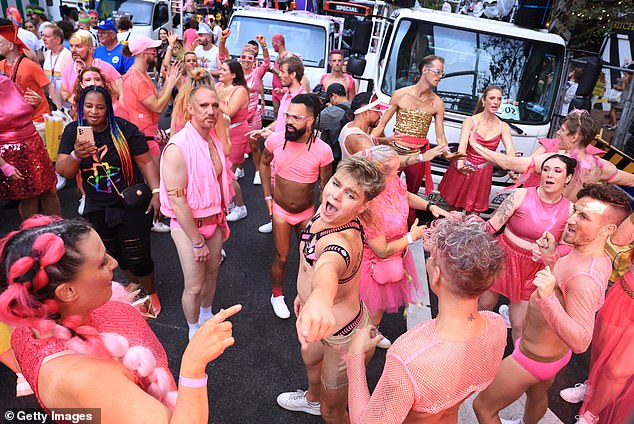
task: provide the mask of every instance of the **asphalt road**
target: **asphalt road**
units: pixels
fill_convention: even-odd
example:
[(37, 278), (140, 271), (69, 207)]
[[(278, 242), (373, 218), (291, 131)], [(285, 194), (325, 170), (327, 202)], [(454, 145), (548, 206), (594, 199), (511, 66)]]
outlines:
[[(209, 386), (210, 423), (312, 423), (321, 422), (319, 418), (305, 414), (283, 410), (276, 403), (276, 397), (280, 392), (305, 388), (306, 384), (293, 319), (281, 320), (274, 315), (269, 302), (270, 294), (269, 270), (273, 257), (272, 235), (257, 233), (257, 227), (266, 221), (260, 186), (252, 186), (253, 164), (248, 160), (246, 177), (241, 181), (249, 214), (244, 220), (231, 224), (231, 235), (225, 246), (228, 256), (220, 271), (214, 310), (237, 303), (243, 304), (243, 310), (233, 318), (236, 344), (208, 366)], [(182, 276), (175, 248), (169, 234), (152, 234), (152, 249), (156, 267), (157, 284), (163, 308), (160, 316), (150, 323), (167, 351), (172, 372), (177, 375), (181, 356), (187, 342), (187, 329), (180, 305)], [(550, 394), (550, 407), (564, 423), (573, 423), (579, 406), (566, 404), (557, 395), (559, 389), (584, 380), (589, 360), (589, 354), (573, 356), (573, 360), (560, 374)], [(8, 407), (37, 407), (34, 397), (14, 398), (15, 379), (6, 368), (0, 367), (0, 409)], [(402, 314), (385, 315), (381, 330), (392, 341), (407, 329)], [(79, 196), (73, 184), (60, 192), (64, 217), (77, 216), (76, 207)], [(296, 293), (294, 281), (298, 264), (297, 250), (293, 248), (284, 289), (289, 307)], [(0, 212), (1, 234), (19, 226), (19, 218), (15, 206), (5, 205)], [(379, 349), (368, 368), (369, 380), (372, 386), (377, 383), (385, 358), (385, 351)]]

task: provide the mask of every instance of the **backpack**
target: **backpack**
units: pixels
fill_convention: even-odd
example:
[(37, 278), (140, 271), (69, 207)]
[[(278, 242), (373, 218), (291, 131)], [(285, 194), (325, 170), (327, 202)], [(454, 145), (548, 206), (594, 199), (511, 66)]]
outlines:
[(341, 150), (339, 142), (339, 135), (341, 130), (347, 123), (351, 122), (354, 118), (354, 113), (351, 108), (342, 104), (338, 104), (333, 107), (338, 107), (344, 111), (344, 115), (339, 122), (338, 128), (328, 129), (322, 131), (320, 138), (327, 144), (331, 147), (335, 160), (341, 159)]

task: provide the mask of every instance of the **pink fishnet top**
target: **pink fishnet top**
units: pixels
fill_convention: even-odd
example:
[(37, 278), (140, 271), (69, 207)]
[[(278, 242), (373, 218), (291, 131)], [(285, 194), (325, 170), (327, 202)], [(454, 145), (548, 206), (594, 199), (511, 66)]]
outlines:
[(561, 340), (565, 343), (576, 353), (582, 353), (586, 351), (592, 339), (595, 315), (603, 304), (609, 279), (612, 269), (609, 257), (605, 255), (598, 257), (585, 255), (573, 249), (570, 253), (557, 261), (554, 267), (554, 272), (558, 287), (562, 293), (565, 305), (561, 304), (554, 293), (545, 298), (537, 300), (538, 306), (546, 321)]
[[(157, 367), (168, 368), (166, 352), (155, 335), (139, 312), (127, 303), (116, 301), (111, 301), (91, 311), (86, 325), (91, 326), (101, 333), (115, 333), (123, 336), (128, 339), (130, 346), (144, 346), (152, 351), (157, 361)], [(55, 338), (39, 339), (33, 337), (31, 329), (22, 327), (15, 330), (12, 335), (11, 344), (23, 374), (33, 390), (41, 406), (46, 409), (40, 398), (38, 390), (38, 379), (40, 368), (45, 360), (53, 355), (67, 351), (64, 343)], [(134, 382), (145, 391), (149, 386), (150, 382), (145, 378)], [(177, 385), (172, 381), (173, 391)], [(95, 383), (98, 384), (98, 376), (95, 376)], [(70, 350), (69, 354), (77, 354)]]
[(441, 339), (436, 331), (436, 320), (425, 321), (399, 337), (387, 353), (384, 371), (372, 395), (368, 391), (365, 369), (364, 354), (349, 354), (346, 358), (349, 383), (349, 407), (351, 423), (378, 424), (403, 423), (411, 412), (437, 414), (461, 402), (473, 392), (484, 390), (493, 380), (503, 357), (506, 341), (507, 329), (500, 315), (487, 311), (480, 311), (480, 315), (487, 321), (486, 330), (479, 336), (467, 340), (455, 341)]
[(384, 234), (388, 242), (401, 237), (407, 233), (407, 218), (409, 211), (409, 205), (406, 197), (407, 189), (405, 183), (396, 174), (387, 178), (386, 186), (383, 192), (370, 202), (370, 208), (373, 213), (373, 218), (374, 222), (363, 222), (366, 239), (372, 239)]

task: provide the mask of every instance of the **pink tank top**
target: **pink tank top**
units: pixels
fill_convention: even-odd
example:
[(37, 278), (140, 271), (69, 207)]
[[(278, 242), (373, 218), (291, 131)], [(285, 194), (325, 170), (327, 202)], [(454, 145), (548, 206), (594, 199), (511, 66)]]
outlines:
[(528, 242), (533, 243), (542, 236), (545, 231), (549, 231), (558, 240), (563, 232), (566, 221), (570, 214), (570, 202), (564, 195), (558, 202), (551, 204), (542, 201), (537, 192), (537, 188), (528, 188), (525, 196), (521, 204), (516, 210), (507, 223), (507, 229), (520, 238)]
[[(131, 346), (141, 345), (151, 350), (157, 360), (157, 367), (168, 368), (167, 357), (164, 348), (138, 311), (125, 302), (111, 301), (91, 311), (87, 323), (101, 333), (116, 333), (127, 338)], [(34, 391), (39, 403), (46, 409), (39, 396), (38, 385), (39, 371), (45, 360), (53, 355), (68, 351), (69, 354), (77, 354), (68, 350), (62, 342), (54, 338), (40, 340), (33, 338), (31, 328), (18, 328), (13, 332), (11, 344), (23, 374)], [(136, 381), (137, 385), (146, 390), (150, 383), (149, 381)], [(95, 376), (95, 384), (98, 384), (98, 376)], [(176, 387), (173, 381), (171, 386)]]
[(260, 88), (262, 84), (262, 79), (268, 68), (270, 63), (270, 58), (266, 57), (264, 61), (253, 70), (251, 74), (245, 77), (249, 92), (249, 103), (248, 107), (249, 115), (249, 119), (253, 119), (251, 118), (260, 115), (257, 113), (259, 102)]
[[(497, 134), (487, 139), (483, 138), (477, 131), (477, 127), (475, 133), (477, 142), (486, 148), (495, 152), (501, 140), (502, 131), (503, 127), (503, 124), (500, 120), (499, 130)], [(466, 158), (471, 164), (475, 165), (479, 165), (483, 164), (487, 162), (469, 143), (466, 152), (467, 155)]]

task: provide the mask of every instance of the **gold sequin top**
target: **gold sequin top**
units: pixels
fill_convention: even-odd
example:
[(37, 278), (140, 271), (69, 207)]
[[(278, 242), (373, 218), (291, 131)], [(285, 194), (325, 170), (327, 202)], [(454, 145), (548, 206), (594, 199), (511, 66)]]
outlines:
[(396, 118), (395, 131), (401, 134), (418, 138), (426, 138), (432, 120), (433, 114), (419, 109), (408, 109), (398, 108)]

